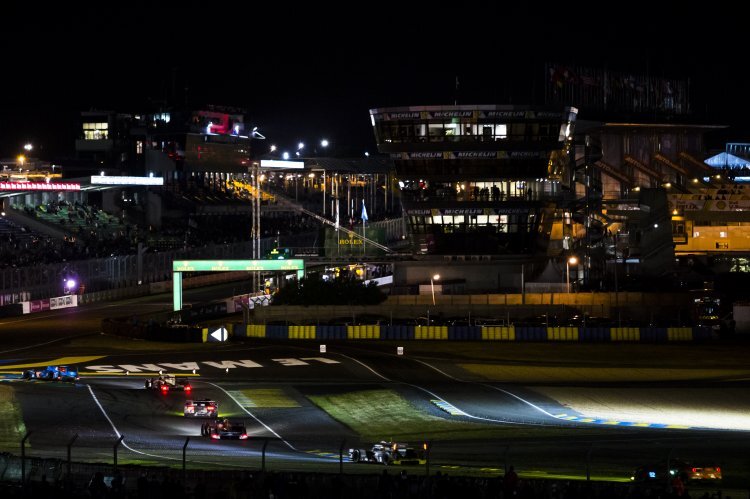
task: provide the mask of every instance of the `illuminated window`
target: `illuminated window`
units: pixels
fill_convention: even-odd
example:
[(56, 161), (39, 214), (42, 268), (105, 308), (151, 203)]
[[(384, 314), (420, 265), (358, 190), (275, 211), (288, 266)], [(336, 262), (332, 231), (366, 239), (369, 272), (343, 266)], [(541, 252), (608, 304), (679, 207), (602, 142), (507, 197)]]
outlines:
[(431, 218), (433, 218), (433, 224), (442, 224), (442, 216), (439, 215), (435, 215)]
[(108, 138), (108, 123), (104, 122), (100, 122), (96, 123), (83, 123), (82, 127), (84, 132), (84, 140), (100, 140)]
[(724, 231), (720, 231), (720, 238), (726, 238), (727, 236), (727, 232)]
[(143, 141), (136, 141), (136, 154), (143, 154)]
[(693, 237), (696, 238), (700, 236), (700, 232), (696, 231), (693, 233)]
[(477, 215), (477, 224), (480, 225), (487, 225), (488, 221), (488, 216), (486, 215)]

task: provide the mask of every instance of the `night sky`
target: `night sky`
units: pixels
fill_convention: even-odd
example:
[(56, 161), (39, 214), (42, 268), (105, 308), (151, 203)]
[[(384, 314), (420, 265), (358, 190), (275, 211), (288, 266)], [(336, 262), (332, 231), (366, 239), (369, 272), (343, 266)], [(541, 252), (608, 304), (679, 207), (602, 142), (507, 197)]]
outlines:
[(685, 3), (656, 7), (647, 3), (600, 3), (572, 8), (525, 2), (526, 6), (490, 6), (484, 3), (457, 2), (461, 7), (436, 9), (433, 2), (401, 2), (318, 3), (303, 7), (276, 2), (274, 8), (255, 2), (172, 2), (128, 2), (127, 7), (110, 8), (107, 1), (99, 4), (66, 2), (51, 9), (27, 2), (8, 7), (2, 15), (2, 83), (0, 87), (0, 157), (14, 157), (28, 140), (35, 144), (38, 156), (50, 160), (73, 155), (80, 111), (95, 108), (137, 113), (163, 101), (187, 103), (194, 108), (213, 104), (246, 108), (251, 122), (273, 143), (289, 149), (300, 140), (311, 144), (324, 137), (332, 142), (334, 153), (354, 155), (376, 150), (367, 112), (371, 108), (397, 105), (468, 104), (527, 104), (523, 88), (529, 80), (544, 83), (544, 61), (577, 64), (676, 78), (690, 78), (697, 118), (733, 127), (717, 140), (749, 141), (746, 55), (742, 17), (726, 10), (691, 12)]

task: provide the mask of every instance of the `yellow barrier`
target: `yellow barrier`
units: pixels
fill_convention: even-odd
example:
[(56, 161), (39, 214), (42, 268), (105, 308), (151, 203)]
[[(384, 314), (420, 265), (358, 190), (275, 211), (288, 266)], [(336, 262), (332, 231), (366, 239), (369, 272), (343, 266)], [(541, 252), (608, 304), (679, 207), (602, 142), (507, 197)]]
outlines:
[(610, 329), (611, 341), (640, 341), (640, 328), (636, 327), (614, 327)]
[(288, 326), (288, 335), (289, 339), (316, 339), (316, 325), (308, 325), (306, 326)]
[(490, 340), (515, 341), (515, 326), (482, 326), (481, 328), (482, 340)]
[(266, 325), (247, 325), (246, 330), (246, 337), (261, 338), (266, 338)]
[(208, 328), (202, 328), (202, 342), (205, 343), (207, 342), (208, 334)]
[(693, 337), (692, 332), (693, 332), (691, 327), (671, 327), (667, 329), (668, 341), (692, 341)]
[(547, 327), (547, 339), (551, 341), (578, 341), (579, 337), (579, 328), (577, 327), (565, 326), (567, 327)]
[(380, 339), (380, 326), (376, 325), (358, 325), (356, 326), (347, 326), (347, 339)]
[(415, 340), (448, 340), (448, 326), (418, 326), (414, 328)]

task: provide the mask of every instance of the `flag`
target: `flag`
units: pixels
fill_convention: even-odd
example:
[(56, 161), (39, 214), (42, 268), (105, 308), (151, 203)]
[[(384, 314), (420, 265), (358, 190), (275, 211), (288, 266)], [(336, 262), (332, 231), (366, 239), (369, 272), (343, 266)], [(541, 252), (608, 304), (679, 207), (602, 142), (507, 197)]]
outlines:
[(364, 198), (362, 201), (362, 211), (361, 218), (363, 222), (368, 221), (368, 217), (367, 213)]

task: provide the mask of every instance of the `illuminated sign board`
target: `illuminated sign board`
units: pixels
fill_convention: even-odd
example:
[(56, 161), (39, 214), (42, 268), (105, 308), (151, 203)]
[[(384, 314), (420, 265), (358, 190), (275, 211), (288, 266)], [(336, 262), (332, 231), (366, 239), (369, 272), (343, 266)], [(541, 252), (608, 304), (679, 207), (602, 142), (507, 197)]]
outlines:
[(269, 160), (261, 160), (260, 164), (261, 168), (279, 168), (296, 169), (300, 169), (304, 168), (304, 162), (298, 161)]
[(173, 261), (173, 310), (177, 311), (182, 309), (182, 273), (187, 272), (214, 271), (212, 272), (235, 271), (296, 271), (298, 280), (304, 277), (304, 260), (300, 259), (291, 259), (289, 260), (199, 260)]
[(91, 184), (114, 185), (133, 185), (156, 186), (162, 186), (165, 180), (161, 177), (147, 177), (125, 176), (103, 176), (99, 175), (97, 176), (91, 176)]
[(31, 191), (80, 191), (81, 188), (80, 183), (63, 183), (41, 182), (0, 182), (0, 190)]
[(293, 271), (304, 270), (304, 260), (300, 259), (291, 259), (287, 260), (201, 260), (173, 261), (173, 272), (179, 272), (220, 271)]

